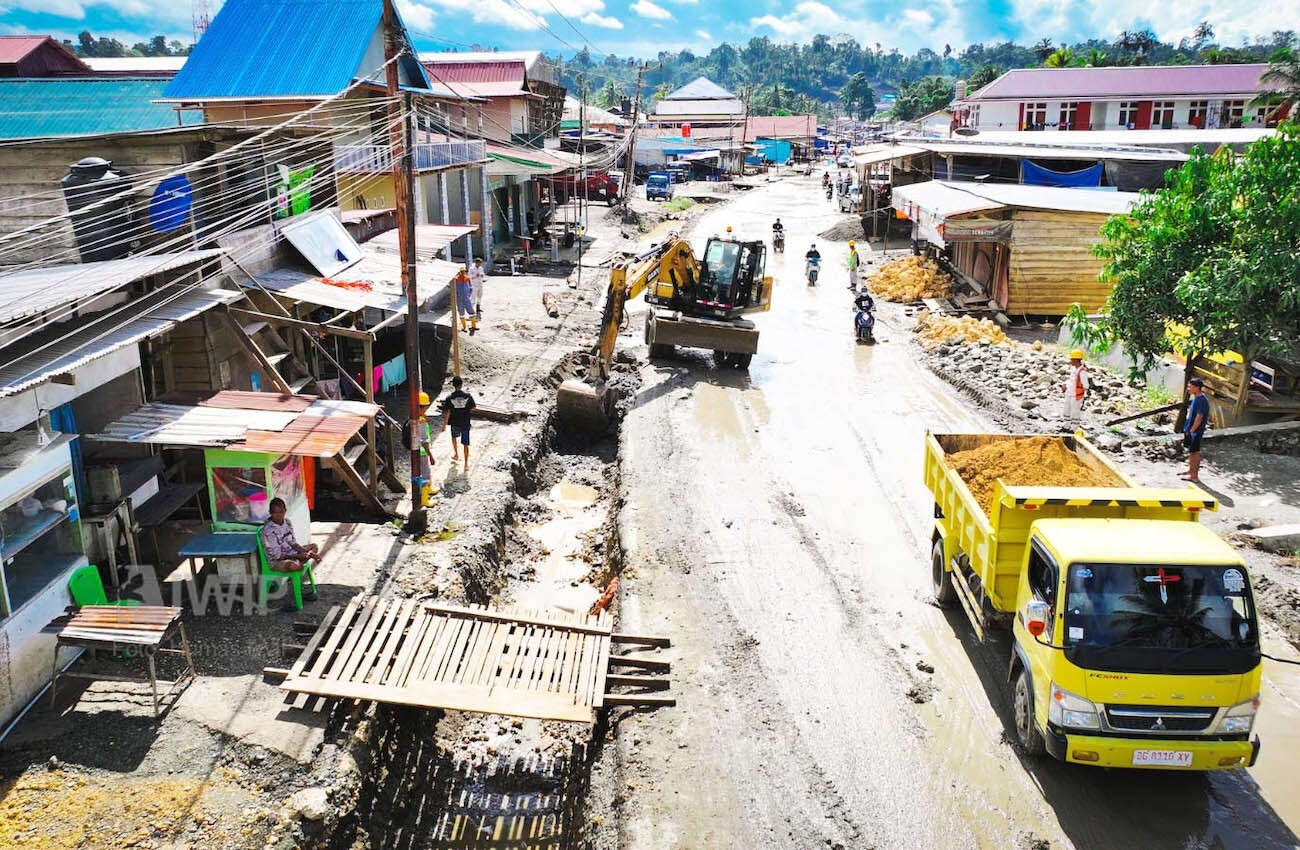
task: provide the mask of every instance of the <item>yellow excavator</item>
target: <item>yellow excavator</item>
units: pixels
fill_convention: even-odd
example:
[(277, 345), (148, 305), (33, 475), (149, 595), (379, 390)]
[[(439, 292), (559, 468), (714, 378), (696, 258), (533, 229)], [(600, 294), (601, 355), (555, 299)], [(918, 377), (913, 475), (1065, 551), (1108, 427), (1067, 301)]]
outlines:
[(644, 253), (615, 264), (611, 272), (600, 331), (597, 367), (587, 380), (569, 379), (559, 387), (557, 412), (562, 425), (583, 430), (603, 430), (612, 415), (613, 395), (607, 386), (616, 340), (625, 316), (626, 303), (644, 292), (648, 306), (644, 335), (652, 360), (670, 355), (676, 346), (711, 349), (716, 367), (746, 370), (757, 347), (759, 332), (743, 315), (770, 310), (773, 280), (765, 274), (765, 242), (733, 239), (729, 227), (726, 237), (709, 237), (701, 262), (687, 241), (675, 235)]

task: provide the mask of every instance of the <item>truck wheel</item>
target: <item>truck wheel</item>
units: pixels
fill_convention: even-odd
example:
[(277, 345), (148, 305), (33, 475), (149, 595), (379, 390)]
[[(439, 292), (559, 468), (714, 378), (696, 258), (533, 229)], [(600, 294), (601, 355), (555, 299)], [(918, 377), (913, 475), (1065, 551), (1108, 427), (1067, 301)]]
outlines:
[(732, 355), (731, 365), (736, 369), (740, 371), (748, 371), (750, 363), (752, 359), (752, 353), (741, 354), (737, 353)]
[(951, 607), (956, 599), (956, 592), (953, 586), (951, 577), (944, 564), (945, 555), (943, 540), (939, 539), (935, 542), (932, 552), (932, 576), (933, 592), (936, 603), (942, 608)]
[(1018, 672), (1013, 693), (1012, 707), (1018, 742), (1027, 756), (1034, 757), (1042, 755), (1045, 751), (1045, 747), (1043, 737), (1034, 717), (1034, 701), (1028, 673), (1022, 667)]

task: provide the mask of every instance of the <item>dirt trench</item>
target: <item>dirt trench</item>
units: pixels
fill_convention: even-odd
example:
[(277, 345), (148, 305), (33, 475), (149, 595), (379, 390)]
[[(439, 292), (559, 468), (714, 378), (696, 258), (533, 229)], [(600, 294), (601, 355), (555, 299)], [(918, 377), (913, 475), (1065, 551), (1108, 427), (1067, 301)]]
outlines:
[[(353, 733), (352, 768), (335, 788), (335, 800), (344, 801), (338, 818), (320, 836), (316, 846), (331, 848), (572, 848), (589, 846), (585, 816), (590, 776), (607, 732), (604, 717), (589, 725), (457, 712), (426, 711), (392, 706), (373, 706)], [(474, 531), (450, 540), (464, 598), (451, 601), (587, 611), (624, 565), (616, 520), (618, 508), (617, 426), (593, 440), (557, 433), (553, 410), (526, 437), (510, 459), (511, 487), (474, 517)], [(551, 373), (550, 383), (585, 371), (591, 356), (576, 352)], [(619, 365), (625, 390), (634, 380), (635, 362), (629, 359)]]

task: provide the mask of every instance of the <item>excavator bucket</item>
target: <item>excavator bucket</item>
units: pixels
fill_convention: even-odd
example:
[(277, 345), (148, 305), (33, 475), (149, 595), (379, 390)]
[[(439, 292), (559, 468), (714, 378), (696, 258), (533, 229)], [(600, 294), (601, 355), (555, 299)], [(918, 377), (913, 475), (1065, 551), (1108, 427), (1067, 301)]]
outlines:
[(557, 425), (566, 433), (594, 435), (604, 432), (612, 421), (614, 394), (603, 381), (593, 385), (575, 377), (563, 382), (559, 388), (557, 399)]

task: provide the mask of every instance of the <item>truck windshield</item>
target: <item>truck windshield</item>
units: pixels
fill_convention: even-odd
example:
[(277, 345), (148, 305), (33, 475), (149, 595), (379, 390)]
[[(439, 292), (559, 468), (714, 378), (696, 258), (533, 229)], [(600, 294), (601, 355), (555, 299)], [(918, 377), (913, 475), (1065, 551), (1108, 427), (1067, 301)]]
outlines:
[(1107, 564), (1073, 564), (1066, 577), (1063, 641), (1068, 659), (1085, 668), (1139, 672), (1246, 672), (1258, 663), (1258, 636), (1251, 597), (1243, 569), (1237, 566), (1190, 566)]

